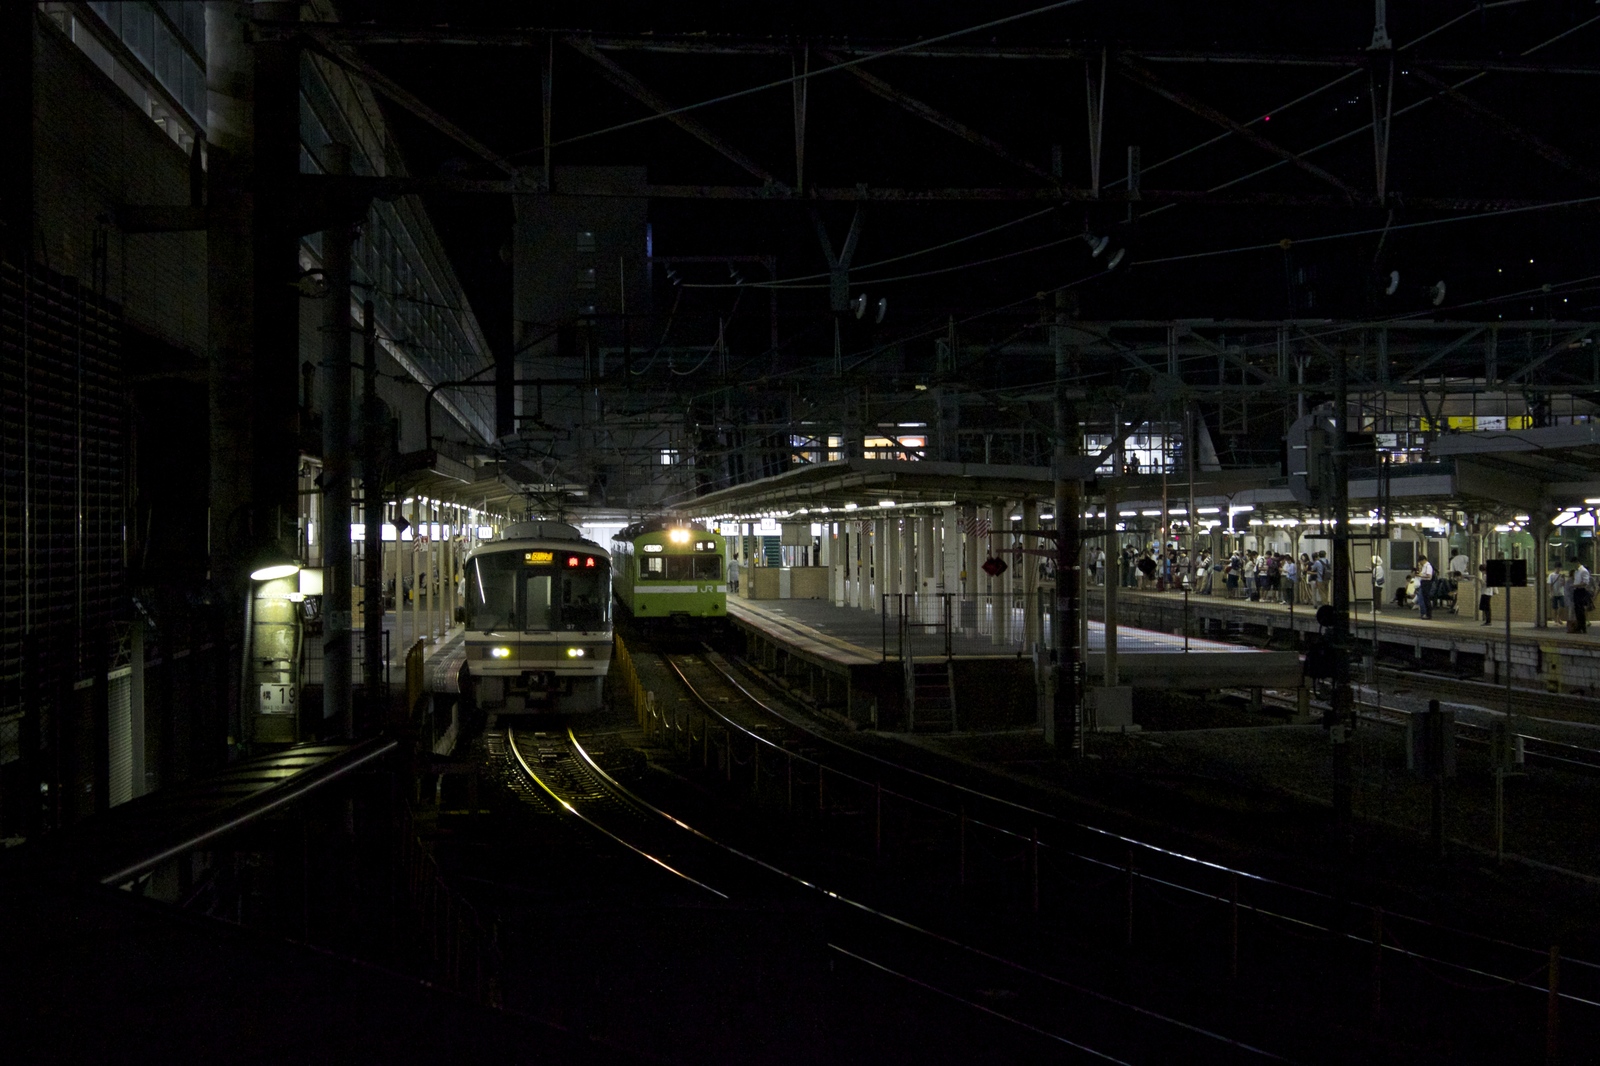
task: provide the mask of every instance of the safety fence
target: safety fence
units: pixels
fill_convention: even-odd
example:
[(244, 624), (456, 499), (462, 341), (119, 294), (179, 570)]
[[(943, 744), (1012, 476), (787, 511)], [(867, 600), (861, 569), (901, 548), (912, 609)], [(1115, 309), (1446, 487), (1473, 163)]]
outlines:
[(613, 657), (608, 675), (608, 682), (614, 694), (625, 701), (634, 714), (641, 728), (646, 728), (648, 706), (653, 703), (653, 694), (646, 691), (639, 677), (631, 654), (621, 636), (617, 635), (614, 639)]
[(1054, 601), (1050, 593), (904, 593), (880, 595), (881, 652), (884, 660), (1030, 652), (1033, 644), (1051, 642)]
[(413, 810), (405, 804), (395, 822), (395, 883), (404, 887), (404, 899), (390, 911), (392, 944), (425, 978), (492, 1007), (499, 1007), (501, 962), (496, 924), (486, 920), (466, 898), (450, 887), (442, 875), (437, 861), (421, 839)]
[[(1563, 957), (1558, 945), (1534, 948), (1274, 879), (1044, 812), (910, 770), (814, 735), (800, 745), (781, 743), (735, 721), (698, 696), (694, 705), (654, 698), (625, 659), (626, 690), (648, 740), (698, 761), (706, 773), (758, 804), (808, 818), (829, 843), (952, 885), (963, 898), (1023, 912), (1055, 911), (1113, 948), (1172, 951), (1235, 990), (1244, 982), (1273, 989), (1273, 1011), (1289, 1019), (1279, 1002), (1332, 1003), (1334, 987), (1345, 1018), (1352, 1009), (1374, 1039), (1384, 1026), (1418, 1034), (1430, 1018), (1450, 1018), (1449, 1038), (1505, 1047), (1521, 1058), (1534, 1047), (1579, 1047), (1600, 1037), (1600, 963)], [(854, 772), (829, 763), (845, 761), (878, 769)], [(913, 783), (891, 788), (886, 778)]]

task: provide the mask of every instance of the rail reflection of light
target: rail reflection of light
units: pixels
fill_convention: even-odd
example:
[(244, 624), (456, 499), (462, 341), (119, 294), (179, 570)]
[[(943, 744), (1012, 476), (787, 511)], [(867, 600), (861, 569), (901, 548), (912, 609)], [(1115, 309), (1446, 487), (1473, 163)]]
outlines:
[[(508, 728), (506, 734), (508, 747), (529, 778), (554, 801), (570, 814), (609, 838), (665, 870), (725, 900), (730, 899), (727, 895), (679, 870), (601, 826), (560, 796), (536, 774), (518, 748), (512, 730)], [(592, 768), (599, 769), (578, 744), (570, 729), (569, 734), (574, 747)], [(602, 777), (610, 783), (610, 777), (602, 773)]]

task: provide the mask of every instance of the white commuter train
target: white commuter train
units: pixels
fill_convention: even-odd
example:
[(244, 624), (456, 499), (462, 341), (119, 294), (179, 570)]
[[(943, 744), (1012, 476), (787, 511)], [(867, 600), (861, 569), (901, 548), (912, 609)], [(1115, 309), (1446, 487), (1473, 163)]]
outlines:
[(466, 669), (478, 707), (490, 713), (594, 711), (603, 706), (603, 686), (612, 655), (611, 560), (608, 550), (584, 538), (576, 528), (560, 522), (526, 522), (507, 525), (500, 539), (471, 550), (463, 562)]

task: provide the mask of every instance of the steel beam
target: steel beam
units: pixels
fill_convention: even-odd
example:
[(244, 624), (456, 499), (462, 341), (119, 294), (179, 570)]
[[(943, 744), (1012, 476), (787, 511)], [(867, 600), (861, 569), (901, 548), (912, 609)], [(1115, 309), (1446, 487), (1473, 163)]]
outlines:
[(516, 174), (516, 168), (491, 149), (433, 109), (392, 79), (373, 68), (351, 49), (340, 44), (319, 41), (314, 47), (317, 53), (363, 79), (375, 90), (472, 152), (505, 174)]
[(1452, 86), (1421, 69), (1416, 69), (1414, 73), (1417, 78), (1434, 89), (1436, 96), (1488, 128), (1525, 148), (1561, 169), (1579, 175), (1591, 184), (1600, 185), (1600, 170), (1575, 159), (1554, 145), (1488, 107), (1462, 93)]
[(1119, 57), (1120, 70), (1132, 81), (1172, 103), (1230, 131), (1248, 142), (1340, 190), (1353, 202), (1367, 199), (1363, 194), (1339, 177), (1262, 136), (1254, 130), (1188, 94), (1165, 85), (1154, 73), (1124, 57)]
[(674, 106), (663, 99), (640, 80), (582, 38), (566, 37), (563, 42), (595, 63), (608, 81), (767, 185), (780, 186), (784, 184), (762, 166), (689, 115), (674, 111)]
[[(267, 42), (306, 38), (362, 46), (429, 46), (537, 48), (550, 36), (583, 36), (601, 50), (685, 55), (789, 56), (793, 48), (788, 42), (767, 36), (745, 38), (696, 34), (594, 34), (576, 27), (517, 27), (481, 30), (445, 27), (408, 28), (336, 23), (261, 23), (254, 39)], [(890, 40), (865, 43), (859, 40), (824, 41), (821, 46), (849, 58), (862, 58), (896, 47), (896, 58), (1078, 61), (1099, 52), (1099, 48), (1070, 43), (964, 45), (946, 42), (915, 48)], [(1116, 53), (1154, 63), (1242, 66), (1296, 66), (1314, 68), (1362, 68), (1371, 58), (1365, 52), (1259, 50), (1128, 48)], [(1525, 58), (1446, 56), (1426, 60), (1432, 69), (1586, 77), (1600, 76), (1600, 64)]]
[[(1054, 185), (1059, 182), (1048, 171), (1017, 155), (997, 141), (912, 96), (897, 89), (858, 66), (852, 66), (846, 71), (858, 80), (867, 90), (905, 110), (909, 113)], [(840, 54), (820, 49), (818, 53), (837, 65), (846, 61)]]

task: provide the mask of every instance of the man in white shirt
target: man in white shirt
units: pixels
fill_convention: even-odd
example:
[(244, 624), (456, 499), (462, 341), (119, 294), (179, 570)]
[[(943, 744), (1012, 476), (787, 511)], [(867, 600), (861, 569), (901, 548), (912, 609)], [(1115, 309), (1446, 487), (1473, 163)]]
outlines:
[(1431, 603), (1435, 573), (1430, 561), (1424, 556), (1419, 571), (1416, 597), (1420, 618), (1425, 619), (1431, 619)]
[(1470, 562), (1467, 555), (1459, 550), (1449, 560), (1448, 568), (1451, 577), (1459, 583), (1468, 579), (1470, 572)]

